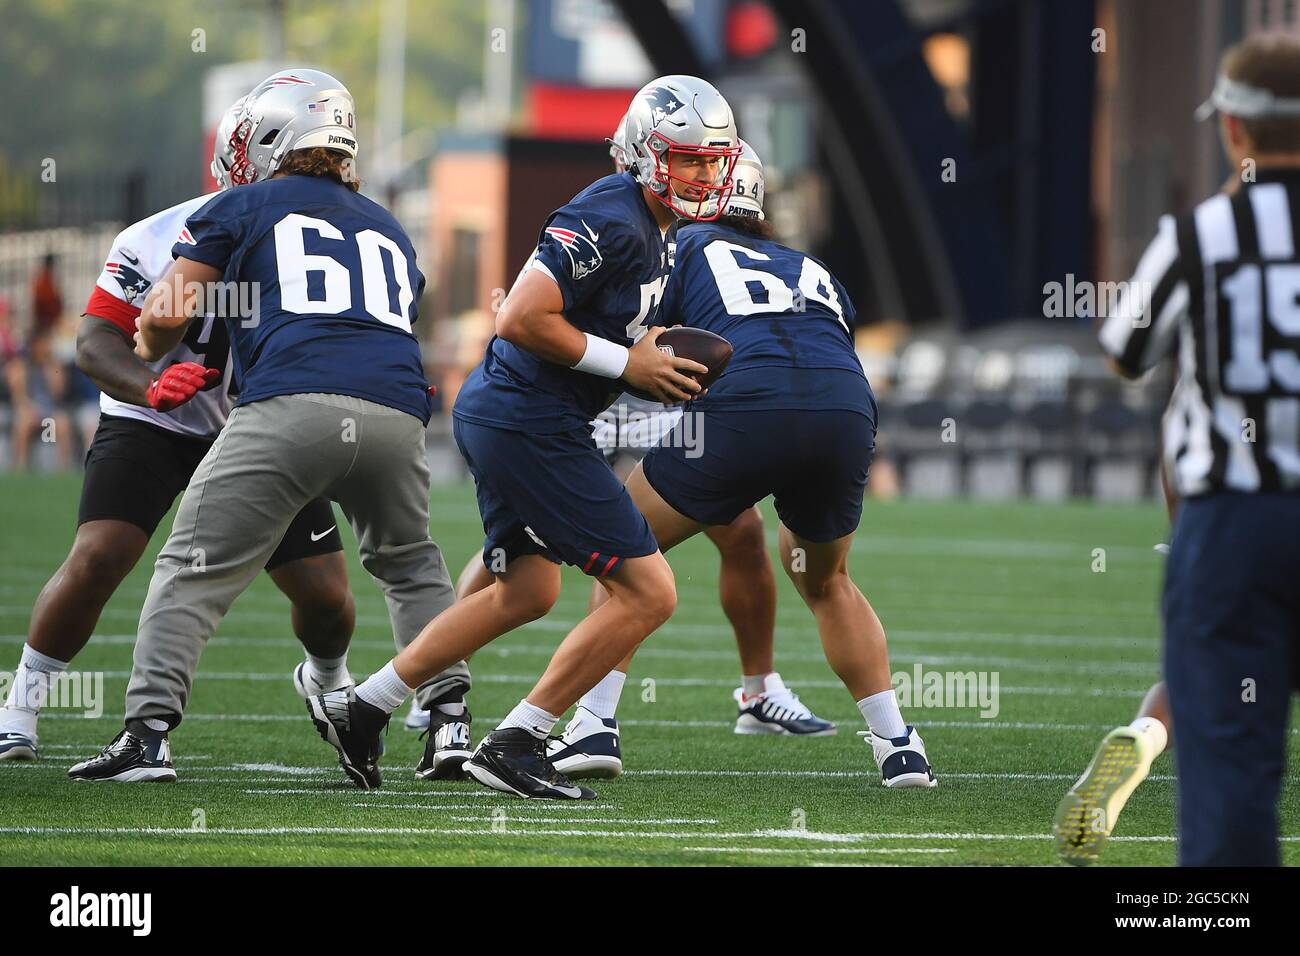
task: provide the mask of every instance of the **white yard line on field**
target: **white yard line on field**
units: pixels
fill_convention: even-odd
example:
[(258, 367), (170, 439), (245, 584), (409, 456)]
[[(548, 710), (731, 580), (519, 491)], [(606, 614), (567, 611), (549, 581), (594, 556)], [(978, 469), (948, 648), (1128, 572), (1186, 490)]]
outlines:
[[(845, 843), (890, 840), (965, 841), (1042, 841), (1055, 839), (1051, 833), (904, 832), (892, 833), (835, 833), (814, 831), (769, 829), (743, 832), (639, 831), (619, 831), (596, 829), (541, 829), (505, 830), (458, 828), (368, 827), (211, 827), (207, 829), (144, 827), (80, 827), (18, 826), (0, 828), (0, 834), (29, 835), (81, 835), (178, 836), (202, 838), (223, 835), (239, 836), (360, 835), (514, 837), (591, 837), (617, 839), (691, 839), (732, 840), (785, 839), (799, 841)], [(1114, 842), (1153, 843), (1173, 843), (1174, 835), (1124, 835), (1109, 838)], [(1282, 842), (1300, 842), (1300, 835), (1279, 837)]]
[[(1076, 647), (1082, 649), (1109, 647), (1153, 651), (1159, 646), (1158, 636), (1151, 634), (1113, 635), (1077, 635), (988, 631), (926, 630), (897, 627), (888, 630), (890, 640), (899, 645), (938, 643)], [(705, 660), (736, 661), (734, 650), (724, 647), (716, 649), (664, 646), (675, 637), (696, 636), (730, 639), (734, 634), (729, 625), (694, 625), (670, 623), (659, 630), (647, 645), (638, 651), (638, 657)], [(301, 646), (294, 638), (232, 634), (215, 636), (207, 647), (233, 646), (269, 648), (297, 648)], [(479, 653), (498, 656), (523, 655), (552, 655), (556, 645), (515, 643), (508, 638), (499, 644), (490, 645)], [(571, 620), (545, 620), (525, 626), (521, 629), (566, 634), (578, 622)], [(95, 634), (90, 640), (96, 645), (133, 645), (137, 637), (134, 633)], [(825, 657), (817, 651), (778, 650), (779, 659), (799, 662), (822, 663)], [(352, 641), (352, 648), (389, 650), (394, 646), (390, 640), (358, 638)], [(2, 634), (0, 643), (21, 645), (27, 640), (26, 634)], [(359, 626), (388, 627), (387, 618), (364, 621), (358, 618)], [(815, 629), (809, 620), (806, 634), (799, 628), (799, 635), (815, 640)], [(19, 607), (0, 605), (0, 612), (18, 613)], [(105, 612), (104, 617), (115, 617), (111, 610)], [(22, 613), (30, 613), (30, 608), (22, 608)], [(783, 636), (787, 628), (778, 628)]]
[[(1113, 690), (1096, 688), (1013, 686), (999, 686), (999, 693), (1006, 694), (1109, 698), (1131, 698), (1142, 697), (1147, 693), (1147, 689)], [(199, 674), (200, 681), (267, 682), (289, 682), (287, 672), (246, 672), (206, 671)], [(655, 679), (656, 685), (674, 687), (713, 687), (727, 689), (737, 687), (737, 682), (732, 678), (668, 677)], [(490, 683), (532, 685), (538, 680), (536, 674), (511, 674), (488, 673), (473, 675), (477, 683)], [(801, 688), (830, 689), (838, 690), (844, 687), (840, 681), (833, 679), (824, 679), (789, 677), (788, 684)], [(132, 672), (123, 670), (100, 671), (105, 679), (128, 679)]]
[(690, 846), (679, 848), (687, 852), (703, 852), (765, 854), (856, 854), (889, 855), (923, 854), (928, 855), (957, 853), (956, 848), (901, 848), (867, 847), (856, 848), (842, 847), (724, 847)]
[[(993, 720), (931, 720), (919, 719), (916, 725), (922, 729), (930, 728), (989, 731), (1008, 730), (1022, 730), (1048, 732), (1096, 732), (1114, 729), (1114, 723), (1082, 724), (1047, 722), (1020, 722)], [(681, 729), (731, 728), (735, 725), (733, 720), (698, 720), (640, 719), (619, 720), (620, 727), (629, 728), (639, 727)], [(193, 721), (268, 722), (306, 722), (306, 715), (250, 714), (188, 714), (185, 719)], [(86, 719), (77, 714), (64, 714), (52, 713), (45, 715), (45, 719)], [(502, 717), (481, 718), (484, 724), (496, 724)], [(103, 714), (102, 719), (119, 721), (123, 715)], [(1300, 734), (1300, 728), (1293, 728), (1291, 734)]]

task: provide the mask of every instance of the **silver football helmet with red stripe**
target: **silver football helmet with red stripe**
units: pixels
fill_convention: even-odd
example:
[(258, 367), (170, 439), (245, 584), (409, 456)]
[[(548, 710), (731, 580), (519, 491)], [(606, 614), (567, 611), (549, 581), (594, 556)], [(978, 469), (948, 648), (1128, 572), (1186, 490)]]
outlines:
[(736, 161), (733, 177), (733, 189), (723, 209), (723, 215), (764, 219), (763, 204), (765, 196), (763, 165), (756, 152), (747, 142), (740, 140), (741, 151)]
[[(695, 76), (671, 75), (654, 79), (635, 94), (624, 123), (626, 164), (641, 184), (682, 218), (705, 221), (717, 218), (732, 190), (732, 172), (740, 150), (735, 121), (729, 104), (711, 84)], [(683, 164), (717, 157), (716, 173), (711, 182), (699, 182), (677, 174)]]
[(355, 128), (355, 106), (351, 93), (335, 78), (318, 70), (296, 69), (276, 73), (259, 84), (248, 96), (235, 128), (228, 139), (230, 150), (229, 175), (232, 185), (239, 185), (268, 179), (277, 171), (287, 154), (293, 150), (320, 147), (338, 151), (350, 158), (357, 156), (358, 144)]
[(622, 173), (627, 169), (626, 124), (626, 114), (620, 120), (612, 136), (605, 141), (609, 144), (609, 155), (614, 164), (617, 173)]
[(223, 191), (232, 186), (229, 172), (234, 159), (234, 152), (231, 140), (248, 96), (246, 95), (237, 100), (224, 114), (216, 130), (213, 151), (213, 157), (210, 169), (219, 189)]

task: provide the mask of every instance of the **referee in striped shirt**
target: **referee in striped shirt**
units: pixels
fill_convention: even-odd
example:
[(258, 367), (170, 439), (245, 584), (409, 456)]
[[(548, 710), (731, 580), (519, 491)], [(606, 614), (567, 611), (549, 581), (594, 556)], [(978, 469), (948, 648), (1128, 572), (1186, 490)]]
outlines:
[(1180, 376), (1164, 420), (1164, 466), (1180, 499), (1162, 596), (1165, 631), (1164, 667), (1177, 739), (1179, 858), (1181, 865), (1276, 865), (1280, 862), (1277, 805), (1285, 762), (1290, 696), (1300, 685), (1300, 42), (1265, 35), (1246, 40), (1225, 53), (1212, 97), (1197, 114), (1202, 119), (1217, 112), (1222, 144), (1236, 171), (1228, 187), (1181, 218), (1163, 216), (1116, 313), (1101, 326), (1100, 342), (1120, 375), (1136, 378), (1176, 351)]

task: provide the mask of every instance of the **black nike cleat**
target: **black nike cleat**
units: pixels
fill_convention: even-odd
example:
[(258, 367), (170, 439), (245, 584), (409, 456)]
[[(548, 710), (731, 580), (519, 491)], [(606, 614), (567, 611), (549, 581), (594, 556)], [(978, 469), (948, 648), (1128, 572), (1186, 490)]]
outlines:
[(97, 756), (81, 762), (69, 769), (68, 777), (80, 781), (152, 782), (173, 782), (177, 779), (166, 735), (137, 735), (124, 728)]
[(467, 707), (460, 715), (453, 716), (440, 712), (435, 707), (430, 712), (430, 724), (420, 737), (426, 741), (424, 753), (415, 771), (417, 778), (432, 780), (462, 780), (467, 778), (463, 766), (473, 755), (471, 740), (471, 716)]
[(595, 792), (585, 787), (574, 784), (554, 767), (547, 756), (547, 739), (537, 737), (522, 728), (496, 729), (485, 737), (464, 767), (469, 776), (488, 787), (524, 798), (564, 800), (588, 800), (597, 798)]
[(321, 737), (336, 748), (340, 765), (350, 779), (364, 790), (376, 789), (382, 784), (378, 761), (382, 751), (381, 731), (386, 729), (390, 715), (357, 697), (353, 686), (307, 698), (307, 708)]

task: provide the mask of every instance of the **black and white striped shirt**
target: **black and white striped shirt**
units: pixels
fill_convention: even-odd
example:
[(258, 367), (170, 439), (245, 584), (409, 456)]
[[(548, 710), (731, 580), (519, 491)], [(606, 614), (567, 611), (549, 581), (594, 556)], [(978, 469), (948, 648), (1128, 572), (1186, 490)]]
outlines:
[(1127, 374), (1136, 375), (1153, 368), (1165, 355), (1177, 350), (1180, 375), (1164, 419), (1164, 455), (1169, 478), (1181, 497), (1225, 491), (1300, 491), (1300, 170), (1259, 170), (1256, 183), (1243, 184), (1234, 196), (1214, 195), (1185, 217), (1162, 216), (1155, 236), (1120, 298), (1118, 310), (1105, 321), (1099, 334), (1102, 347)]

